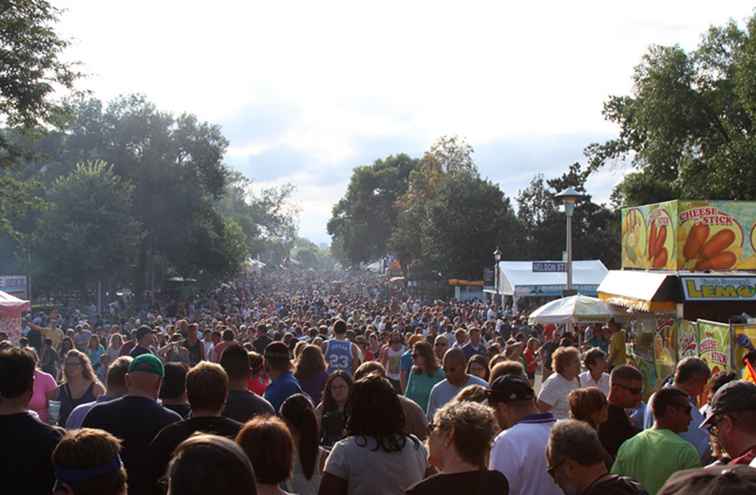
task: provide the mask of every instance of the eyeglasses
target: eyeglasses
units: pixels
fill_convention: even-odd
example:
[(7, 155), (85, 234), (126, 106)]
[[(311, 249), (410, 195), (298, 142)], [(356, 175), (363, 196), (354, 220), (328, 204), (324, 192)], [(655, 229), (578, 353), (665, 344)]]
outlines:
[(636, 395), (640, 395), (642, 392), (642, 387), (639, 388), (633, 387), (628, 386), (620, 383), (616, 383), (616, 385), (630, 392), (631, 394)]

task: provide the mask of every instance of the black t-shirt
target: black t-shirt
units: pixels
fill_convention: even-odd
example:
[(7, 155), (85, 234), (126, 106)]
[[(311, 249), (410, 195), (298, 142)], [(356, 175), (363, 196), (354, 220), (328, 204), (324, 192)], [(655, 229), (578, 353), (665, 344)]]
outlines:
[(180, 415), (183, 419), (187, 419), (191, 412), (191, 406), (188, 404), (164, 404), (163, 407), (175, 412)]
[(176, 447), (197, 432), (208, 433), (225, 437), (233, 440), (243, 425), (231, 419), (222, 417), (202, 417), (192, 418), (168, 425), (159, 432), (149, 445), (149, 449), (151, 457), (149, 480), (155, 494), (164, 493), (163, 487), (158, 483), (165, 474), (171, 456)]
[(141, 345), (137, 345), (130, 351), (129, 355), (133, 358), (135, 358), (139, 356), (144, 354), (148, 354), (152, 353), (150, 349), (142, 346)]
[(256, 352), (260, 354), (264, 354), (265, 349), (273, 340), (267, 335), (263, 334), (255, 339), (253, 345)]
[[(62, 437), (62, 431), (42, 423), (37, 420), (27, 412), (8, 415), (0, 415), (0, 476), (6, 488), (10, 486), (17, 486), (23, 488), (16, 492), (32, 495), (49, 495), (52, 491), (55, 480), (51, 458), (52, 452)], [(13, 490), (4, 491), (4, 493), (14, 493)]]
[(616, 475), (607, 475), (592, 483), (581, 495), (648, 495), (648, 493), (636, 482), (630, 478)]
[(415, 484), (406, 491), (406, 495), (456, 495), (460, 494), (473, 495), (507, 495), (509, 491), (508, 481), (504, 475), (498, 471), (486, 470), (447, 474), (436, 474)]
[(222, 413), (223, 416), (230, 418), (241, 423), (245, 423), (257, 415), (275, 415), (275, 411), (270, 403), (266, 400), (250, 391), (234, 390), (230, 390), (225, 407)]
[(96, 405), (87, 415), (82, 426), (92, 428), (100, 428), (112, 434), (123, 441), (123, 448), (121, 454), (128, 476), (128, 491), (130, 495), (146, 495), (151, 493), (148, 480), (149, 466), (149, 444), (160, 431), (168, 425), (183, 420), (178, 414), (163, 407), (152, 399), (136, 396), (126, 396), (115, 400)]
[(193, 366), (197, 364), (201, 361), (203, 357), (203, 353), (202, 344), (198, 339), (192, 346), (187, 342), (184, 343), (184, 347), (189, 351), (190, 360), (190, 364)]
[(604, 447), (611, 456), (615, 459), (619, 449), (623, 442), (637, 434), (639, 430), (633, 426), (624, 409), (616, 405), (609, 404), (607, 421), (603, 423), (599, 426), (599, 437)]

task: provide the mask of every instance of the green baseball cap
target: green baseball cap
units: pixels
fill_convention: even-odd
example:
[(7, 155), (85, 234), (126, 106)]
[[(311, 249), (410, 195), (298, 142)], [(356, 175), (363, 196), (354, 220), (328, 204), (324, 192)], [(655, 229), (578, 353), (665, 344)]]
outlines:
[(153, 354), (147, 353), (148, 354), (143, 354), (133, 359), (129, 366), (128, 371), (129, 373), (134, 372), (143, 372), (155, 374), (161, 377), (164, 377), (164, 366), (160, 359)]

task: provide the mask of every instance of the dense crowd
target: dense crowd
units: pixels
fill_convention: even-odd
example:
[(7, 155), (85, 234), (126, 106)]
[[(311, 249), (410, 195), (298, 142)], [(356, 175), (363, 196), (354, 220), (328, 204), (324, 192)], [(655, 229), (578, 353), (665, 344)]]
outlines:
[[(642, 373), (628, 363), (625, 342), (632, 336), (615, 321), (571, 331), (551, 325), (534, 326), (503, 308), (481, 302), (422, 301), (390, 292), (379, 280), (346, 274), (334, 283), (310, 272), (277, 272), (237, 281), (182, 303), (170, 298), (132, 313), (116, 301), (104, 316), (87, 317), (84, 311), (69, 308), (28, 316), (24, 337), (18, 343), (0, 339), (0, 466), (6, 493), (133, 494), (402, 494), (620, 495), (698, 493), (756, 493), (756, 469), (747, 466), (756, 458), (756, 384), (739, 380), (734, 373), (711, 374), (706, 362), (693, 357), (679, 361), (673, 379), (644, 402)], [(699, 410), (698, 398), (706, 393), (712, 398)]]

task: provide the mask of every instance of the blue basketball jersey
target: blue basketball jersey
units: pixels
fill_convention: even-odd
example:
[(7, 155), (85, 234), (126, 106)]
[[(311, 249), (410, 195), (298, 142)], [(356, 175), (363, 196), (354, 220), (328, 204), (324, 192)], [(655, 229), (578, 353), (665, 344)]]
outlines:
[(332, 373), (339, 369), (347, 372), (351, 377), (353, 365), (352, 342), (345, 340), (338, 340), (332, 339), (327, 342), (325, 357), (328, 364), (328, 374)]

